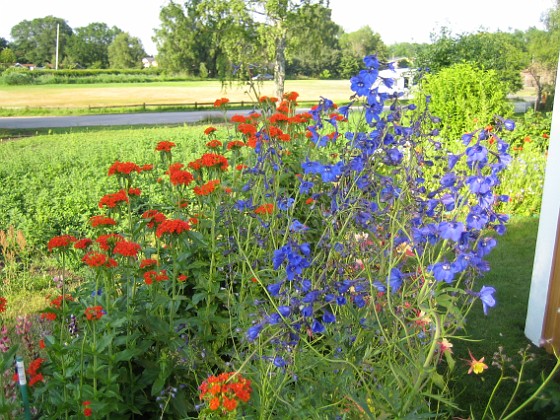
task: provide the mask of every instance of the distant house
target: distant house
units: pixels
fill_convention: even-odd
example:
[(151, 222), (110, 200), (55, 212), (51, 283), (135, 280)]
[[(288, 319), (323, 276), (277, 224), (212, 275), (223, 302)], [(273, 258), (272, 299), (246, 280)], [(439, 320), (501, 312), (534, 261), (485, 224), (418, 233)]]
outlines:
[(13, 67), (20, 68), (24, 68), (30, 70), (34, 70), (37, 66), (33, 64), (27, 64), (15, 63)]
[(158, 63), (157, 62), (153, 56), (147, 56), (142, 59), (143, 67), (146, 68), (154, 67), (158, 67)]
[[(393, 71), (388, 69), (382, 70), (378, 73), (382, 80), (378, 80), (373, 87), (378, 87), (380, 93), (387, 93), (391, 94), (396, 93), (402, 93), (405, 97), (410, 94), (414, 84), (414, 75), (416, 70), (409, 68), (397, 68)], [(392, 84), (391, 82), (384, 83), (383, 79), (388, 81), (392, 80)]]

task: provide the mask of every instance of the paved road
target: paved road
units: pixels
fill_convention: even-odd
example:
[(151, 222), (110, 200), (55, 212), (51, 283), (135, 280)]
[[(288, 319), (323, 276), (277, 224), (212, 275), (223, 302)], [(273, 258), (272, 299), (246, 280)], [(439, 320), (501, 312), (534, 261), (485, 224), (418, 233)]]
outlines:
[[(155, 125), (193, 123), (210, 118), (215, 119), (223, 118), (223, 112), (208, 110), (210, 111), (170, 112), (146, 113), (116, 114), (77, 116), (32, 117), (0, 117), (0, 128), (9, 129), (28, 129), (49, 128), (72, 127), (111, 126)], [(228, 118), (235, 114), (249, 114), (253, 110), (232, 110), (227, 113)]]
[[(118, 114), (112, 114), (81, 116), (27, 117), (0, 117), (0, 128), (9, 129), (27, 129), (50, 128), (73, 127), (110, 126), (157, 125), (193, 123), (208, 119), (216, 119), (223, 118), (223, 113), (219, 111), (208, 110), (206, 111), (170, 112), (146, 113)], [(515, 102), (515, 112), (525, 112), (528, 108), (533, 106), (530, 102)], [(227, 112), (228, 119), (235, 114), (241, 114), (246, 115), (252, 112), (252, 110), (231, 110)]]

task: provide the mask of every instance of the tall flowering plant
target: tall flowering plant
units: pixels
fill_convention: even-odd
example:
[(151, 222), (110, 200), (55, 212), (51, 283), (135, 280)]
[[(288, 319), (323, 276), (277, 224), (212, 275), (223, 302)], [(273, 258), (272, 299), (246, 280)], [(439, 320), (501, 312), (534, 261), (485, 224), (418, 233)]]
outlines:
[[(100, 234), (93, 238), (62, 237), (52, 241), (52, 251), (79, 258), (91, 271), (90, 281), (46, 314), (53, 323), (53, 333), (47, 337), (44, 386), (52, 392), (65, 383), (56, 408), (44, 400), (45, 411), (58, 415), (85, 411), (80, 402), (87, 401), (88, 413), (99, 415), (138, 413), (212, 416), (274, 416), (279, 418), (347, 415), (395, 418), (454, 410), (447, 382), (456, 365), (451, 349), (457, 334), (464, 335), (465, 317), (473, 307), (486, 313), (496, 304), (494, 288), (479, 279), (490, 268), (484, 260), (506, 229), (507, 216), (499, 211), (506, 198), (493, 193), (511, 159), (502, 132), (514, 130), (512, 121), (499, 119), (461, 138), (463, 150), (449, 149), (432, 126), (440, 120), (426, 109), (421, 112), (382, 90), (393, 82), (378, 75), (383, 66), (374, 55), (364, 58), (365, 68), (349, 81), (354, 94), (350, 103), (340, 107), (325, 98), (307, 112), (297, 112), (297, 93), (288, 93), (282, 98), (261, 97), (262, 111), (232, 117), (225, 125), (205, 130), (203, 138), (208, 151), (192, 161), (181, 161), (181, 144), (158, 142), (152, 163), (115, 162), (107, 174), (115, 178), (118, 190), (100, 198), (100, 214), (90, 221)], [(472, 357), (471, 372), (483, 373), (482, 360)]]

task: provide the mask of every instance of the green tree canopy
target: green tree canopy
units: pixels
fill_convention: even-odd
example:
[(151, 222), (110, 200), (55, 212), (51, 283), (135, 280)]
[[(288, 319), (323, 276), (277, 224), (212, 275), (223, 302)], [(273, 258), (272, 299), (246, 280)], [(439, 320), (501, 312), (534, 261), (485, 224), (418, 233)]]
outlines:
[(20, 62), (28, 62), (38, 65), (46, 63), (54, 63), (55, 61), (57, 42), (57, 25), (59, 29), (59, 37), (58, 46), (60, 59), (64, 56), (65, 47), (68, 40), (73, 34), (72, 28), (67, 24), (65, 20), (51, 16), (46, 16), (48, 17), (22, 21), (12, 28), (11, 32), (11, 36), (13, 40), (11, 46)]
[(68, 61), (78, 63), (84, 67), (109, 68), (109, 59), (108, 48), (115, 38), (122, 30), (114, 26), (110, 28), (104, 23), (92, 23), (84, 27), (76, 28), (73, 35), (68, 41), (65, 52), (68, 57)]
[(130, 35), (126, 32), (120, 32), (115, 38), (108, 48), (108, 57), (111, 68), (122, 69), (143, 68), (142, 59), (146, 54), (139, 39)]
[(331, 10), (321, 4), (309, 4), (301, 7), (291, 16), (288, 26), (288, 42), (286, 52), (288, 64), (286, 73), (299, 74), (316, 77), (326, 70), (333, 74), (337, 74), (340, 60), (340, 53), (339, 38), (343, 32), (342, 28), (331, 20)]

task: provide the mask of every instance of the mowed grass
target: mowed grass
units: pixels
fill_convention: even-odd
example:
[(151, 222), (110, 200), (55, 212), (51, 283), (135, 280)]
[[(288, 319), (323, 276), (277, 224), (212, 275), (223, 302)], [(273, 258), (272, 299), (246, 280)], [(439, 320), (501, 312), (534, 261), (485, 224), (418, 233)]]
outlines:
[[(103, 106), (126, 106), (146, 104), (176, 104), (213, 103), (217, 98), (226, 97), (233, 102), (256, 101), (255, 95), (248, 85), (236, 84), (225, 85), (218, 81), (184, 81), (178, 82), (134, 83), (112, 84), (72, 85), (0, 86), (0, 108), (83, 108)], [(299, 92), (299, 101), (317, 102), (323, 96), (340, 103), (347, 101), (352, 94), (348, 80), (288, 80), (285, 85), (285, 92)], [(273, 81), (267, 81), (254, 84), (258, 95), (275, 96)]]

